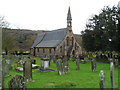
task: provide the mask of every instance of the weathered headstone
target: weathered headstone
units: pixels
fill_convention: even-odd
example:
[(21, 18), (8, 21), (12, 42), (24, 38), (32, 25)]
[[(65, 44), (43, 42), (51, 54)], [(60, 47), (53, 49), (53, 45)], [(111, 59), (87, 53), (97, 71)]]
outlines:
[(118, 55), (115, 55), (114, 58), (114, 63), (115, 67), (118, 67), (119, 66), (119, 62)]
[(76, 61), (75, 59), (76, 63), (76, 70), (80, 70), (80, 65), (79, 56), (76, 56)]
[(70, 72), (69, 69), (68, 58), (65, 56), (63, 60), (65, 61), (63, 61), (64, 63), (64, 72), (66, 73)]
[(17, 65), (18, 67), (22, 67), (24, 63), (24, 61), (22, 60), (20, 60)]
[(62, 61), (61, 59), (58, 59), (56, 62), (57, 67), (58, 71), (59, 76), (60, 75), (63, 75), (64, 73), (63, 69), (64, 71)]
[(36, 64), (36, 60), (31, 60), (32, 64)]
[(23, 74), (27, 81), (28, 81), (32, 80), (32, 65), (31, 61), (27, 60), (29, 61), (25, 61), (23, 70), (24, 70)]
[(26, 88), (26, 82), (25, 77), (24, 77), (20, 75), (17, 75), (13, 77), (8, 83), (9, 89), (11, 90), (15, 90), (20, 89), (25, 90)]
[(49, 59), (48, 58), (44, 58), (42, 59), (41, 60), (41, 69), (45, 69), (44, 70), (48, 68), (49, 68)]
[(2, 74), (1, 78), (2, 80), (1, 79), (1, 84), (2, 88), (5, 88), (4, 83), (5, 85), (4, 79), (3, 70), (2, 72), (1, 76)]
[(117, 68), (119, 64), (119, 60), (117, 59), (115, 59), (115, 65)]
[(100, 81), (99, 86), (100, 84), (100, 90), (105, 90), (106, 86), (105, 81), (105, 74), (103, 70), (101, 70), (100, 73)]
[(96, 70), (96, 60), (94, 58), (91, 62), (92, 72), (95, 72)]
[(114, 63), (112, 62), (110, 62), (110, 73), (111, 85), (112, 90), (114, 90), (115, 86), (114, 75)]
[(4, 69), (3, 71), (2, 61), (2, 58), (0, 56), (0, 90), (3, 88), (4, 88), (4, 77), (3, 73)]
[(5, 76), (9, 76), (9, 72), (10, 66), (8, 62), (6, 61), (8, 60), (3, 59), (2, 61), (2, 65), (3, 75)]
[(60, 58), (56, 60), (56, 64), (59, 76), (60, 75), (61, 75), (65, 74), (69, 72), (68, 59), (67, 57), (61, 56)]

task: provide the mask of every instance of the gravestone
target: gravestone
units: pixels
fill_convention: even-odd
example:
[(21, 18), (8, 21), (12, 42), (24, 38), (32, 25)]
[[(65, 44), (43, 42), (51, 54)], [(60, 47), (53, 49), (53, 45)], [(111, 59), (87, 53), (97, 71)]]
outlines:
[(56, 60), (56, 64), (58, 72), (59, 75), (63, 75), (69, 72), (68, 59), (67, 57), (63, 56), (60, 57), (60, 58)]
[(23, 73), (24, 77), (25, 77), (26, 81), (31, 81), (32, 79), (32, 65), (31, 61), (27, 60), (29, 61), (25, 61), (23, 71), (24, 69)]
[(80, 70), (80, 65), (79, 56), (76, 56), (75, 60), (76, 58), (75, 62), (76, 60), (76, 70)]
[(115, 61), (115, 65), (117, 68), (119, 64), (119, 60), (117, 59), (113, 60)]
[(66, 55), (63, 60), (65, 61), (63, 61), (64, 63), (64, 72), (66, 73), (71, 72), (69, 70), (68, 57)]
[(18, 67), (22, 67), (24, 63), (24, 61), (22, 60), (20, 60), (17, 65)]
[(119, 66), (119, 62), (118, 55), (115, 55), (114, 58), (114, 63), (115, 67), (118, 67)]
[(112, 90), (114, 90), (115, 86), (114, 75), (114, 63), (112, 62), (110, 62), (110, 73), (111, 85)]
[(17, 90), (21, 89), (22, 90), (26, 90), (26, 84), (25, 77), (24, 77), (20, 75), (17, 75), (13, 77), (8, 83), (9, 89), (12, 90)]
[(5, 88), (5, 87), (4, 83), (5, 85), (4, 80), (3, 70), (2, 72), (1, 76), (2, 74), (1, 79), (3, 80), (0, 80), (1, 82), (1, 87), (4, 88)]
[(9, 74), (10, 64), (6, 61), (8, 60), (3, 59), (2, 61), (2, 65), (3, 75), (5, 76), (9, 76)]
[(54, 54), (52, 57), (53, 62), (56, 64), (56, 56)]
[(44, 58), (42, 59), (41, 60), (41, 69), (45, 69), (44, 70), (48, 68), (49, 68), (49, 59), (48, 58)]
[(4, 77), (3, 73), (4, 69), (3, 71), (2, 61), (2, 57), (0, 57), (0, 90), (3, 88), (4, 88)]
[(91, 62), (92, 73), (93, 72), (97, 71), (96, 70), (96, 60), (94, 58)]
[(31, 60), (32, 64), (36, 64), (36, 60)]
[(64, 73), (64, 71), (62, 61), (63, 60), (59, 59), (56, 61), (57, 70), (58, 68), (58, 73), (59, 75), (63, 75)]
[(105, 81), (105, 74), (103, 70), (101, 70), (100, 73), (100, 81), (99, 86), (100, 84), (100, 90), (105, 90), (106, 86)]

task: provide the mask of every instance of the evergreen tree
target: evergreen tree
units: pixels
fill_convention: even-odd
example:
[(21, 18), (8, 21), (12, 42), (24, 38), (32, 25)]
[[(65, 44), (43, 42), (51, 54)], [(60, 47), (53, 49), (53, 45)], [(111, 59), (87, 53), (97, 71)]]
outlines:
[(86, 23), (86, 30), (84, 31), (82, 31), (83, 44), (84, 48), (88, 51), (95, 51), (99, 50), (106, 51), (106, 50), (111, 51), (118, 51), (119, 46), (118, 45), (118, 27), (117, 29), (118, 23), (118, 14), (117, 7), (114, 6), (111, 8), (107, 6), (108, 7), (104, 7), (99, 14), (100, 15), (95, 15), (91, 18), (89, 20), (87, 25)]

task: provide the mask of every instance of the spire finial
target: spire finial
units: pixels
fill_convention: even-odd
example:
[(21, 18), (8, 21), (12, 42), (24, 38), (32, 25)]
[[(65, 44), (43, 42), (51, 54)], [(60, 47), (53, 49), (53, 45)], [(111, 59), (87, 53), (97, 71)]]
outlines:
[(70, 5), (70, 0), (69, 2), (69, 7)]

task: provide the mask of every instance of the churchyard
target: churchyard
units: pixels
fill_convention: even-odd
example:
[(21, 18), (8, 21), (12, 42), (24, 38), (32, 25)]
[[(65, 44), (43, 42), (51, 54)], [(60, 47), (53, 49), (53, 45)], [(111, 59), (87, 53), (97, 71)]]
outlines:
[(118, 79), (120, 79), (118, 75), (119, 71), (118, 68), (120, 67), (118, 62), (115, 62), (115, 59), (110, 58), (106, 64), (106, 62), (102, 63), (104, 62), (95, 61), (98, 60), (94, 57), (95, 58), (91, 58), (90, 54), (89, 56), (85, 58), (75, 57), (66, 58), (60, 57), (50, 58), (52, 59), (36, 57), (25, 55), (20, 55), (16, 56), (13, 55), (9, 56), (4, 56), (3, 59), (3, 74), (4, 78), (3, 83), (4, 81), (4, 86), (2, 87), (9, 88), (102, 88), (100, 89), (107, 88), (118, 88), (119, 84)]

